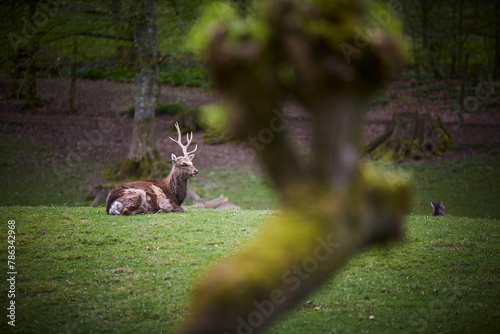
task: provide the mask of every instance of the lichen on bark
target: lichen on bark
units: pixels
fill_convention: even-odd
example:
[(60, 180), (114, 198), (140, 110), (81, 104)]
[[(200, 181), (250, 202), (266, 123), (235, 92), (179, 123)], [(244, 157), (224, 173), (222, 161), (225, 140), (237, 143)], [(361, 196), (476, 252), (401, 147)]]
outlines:
[(105, 175), (107, 180), (114, 181), (120, 180), (159, 179), (166, 177), (166, 173), (170, 168), (169, 164), (163, 160), (161, 156), (157, 150), (153, 150), (152, 157), (148, 155), (139, 160), (134, 160), (127, 158), (116, 163), (114, 167), (108, 169)]

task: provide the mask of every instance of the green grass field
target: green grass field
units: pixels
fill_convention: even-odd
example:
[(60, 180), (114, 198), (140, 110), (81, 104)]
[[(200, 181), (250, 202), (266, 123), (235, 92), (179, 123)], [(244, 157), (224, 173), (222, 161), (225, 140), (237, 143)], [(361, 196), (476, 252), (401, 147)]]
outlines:
[[(77, 333), (105, 332), (136, 333), (174, 333), (187, 312), (191, 288), (205, 268), (225, 259), (239, 249), (257, 233), (260, 225), (273, 213), (265, 210), (215, 211), (192, 209), (182, 214), (142, 215), (129, 217), (109, 216), (100, 208), (48, 207), (13, 207), (0, 208), (1, 234), (5, 246), (0, 253), (5, 264), (1, 280), (6, 283), (7, 245), (7, 222), (15, 219), (16, 327), (11, 329), (6, 322), (8, 284), (1, 284), (2, 307), (4, 314), (1, 325), (2, 332)], [(499, 220), (483, 218), (437, 217), (411, 215), (408, 220), (406, 241), (390, 249), (375, 248), (355, 256), (338, 275), (326, 282), (321, 289), (307, 298), (271, 328), (268, 333), (492, 333), (500, 331), (499, 257), (500, 253)]]

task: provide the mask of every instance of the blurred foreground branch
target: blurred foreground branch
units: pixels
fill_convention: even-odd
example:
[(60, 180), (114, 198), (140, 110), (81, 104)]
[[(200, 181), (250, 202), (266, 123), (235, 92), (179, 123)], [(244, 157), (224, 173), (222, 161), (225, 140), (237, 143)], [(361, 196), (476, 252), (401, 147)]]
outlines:
[(274, 132), (272, 138), (257, 152), (263, 164), (279, 191), (284, 205), (280, 216), (266, 226), (253, 242), (230, 260), (213, 268), (198, 285), (183, 333), (253, 333), (261, 330), (277, 317), (315, 289), (357, 251), (373, 243), (400, 238), (404, 216), (409, 210), (411, 191), (404, 176), (377, 171), (359, 164), (361, 102), (391, 76), (391, 72), (403, 61), (402, 52), (393, 35), (392, 26), (379, 24), (379, 31), (370, 30), (369, 40), (359, 44), (358, 31), (366, 26), (368, 13), (391, 15), (385, 8), (367, 6), (365, 1), (274, 1), (264, 9), (260, 17), (242, 20), (230, 6), (218, 4), (208, 9), (191, 36), (193, 43), (203, 54), (212, 72), (215, 84), (231, 103), (231, 129), (234, 135), (242, 139), (255, 137), (261, 129), (277, 127), (276, 118), (283, 99), (291, 94), (311, 113), (313, 122), (313, 158), (305, 160), (289, 143), (286, 130)]

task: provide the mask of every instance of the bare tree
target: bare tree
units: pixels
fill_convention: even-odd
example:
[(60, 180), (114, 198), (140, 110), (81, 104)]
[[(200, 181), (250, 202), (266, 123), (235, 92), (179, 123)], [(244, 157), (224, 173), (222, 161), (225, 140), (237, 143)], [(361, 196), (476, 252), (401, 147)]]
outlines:
[(414, 56), (413, 64), (417, 70), (423, 69), (433, 73), (436, 78), (442, 77), (446, 74), (453, 78), (461, 77), (464, 67), (465, 53), (469, 52), (475, 56), (470, 59), (470, 66), (476, 69), (493, 67), (495, 60), (496, 36), (498, 27), (497, 9), (499, 8), (498, 1), (489, 0), (481, 1), (459, 0), (455, 1), (451, 0), (436, 1), (422, 0), (414, 1), (401, 1), (404, 11), (404, 23), (406, 32), (412, 39), (412, 52)]
[(156, 25), (156, 12), (157, 0), (141, 0), (135, 2), (134, 33), (134, 40), (136, 51), (136, 77), (135, 102), (134, 125), (131, 144), (128, 158), (133, 161), (137, 162), (144, 159), (153, 159), (156, 147), (154, 133), (154, 109), (156, 101), (155, 88), (156, 80), (158, 73), (157, 61), (158, 51), (156, 37), (157, 26)]
[(496, 2), (495, 7), (495, 60), (495, 66), (494, 70), (495, 78), (500, 78), (500, 2)]
[(151, 178), (159, 178), (167, 166), (157, 150), (155, 140), (155, 106), (158, 94), (159, 71), (158, 62), (158, 49), (156, 37), (157, 31), (156, 15), (157, 9), (157, 0), (141, 0), (137, 1), (129, 1), (130, 19), (133, 26), (134, 44), (136, 53), (135, 62), (136, 74), (134, 116), (132, 138), (127, 158), (120, 163), (117, 171), (113, 171), (109, 178), (126, 178), (130, 177)]

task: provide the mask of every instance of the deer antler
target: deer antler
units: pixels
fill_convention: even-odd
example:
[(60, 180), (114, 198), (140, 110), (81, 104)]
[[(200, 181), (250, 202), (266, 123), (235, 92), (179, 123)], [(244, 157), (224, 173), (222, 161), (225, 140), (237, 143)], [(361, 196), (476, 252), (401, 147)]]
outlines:
[(192, 153), (194, 153), (197, 149), (197, 145), (196, 143), (195, 149), (189, 152), (187, 152), (187, 149), (191, 143), (191, 142), (193, 138), (193, 134), (191, 131), (191, 136), (188, 135), (190, 134), (186, 134), (187, 140), (187, 144), (185, 145), (182, 144), (182, 138), (180, 129), (178, 124), (176, 121), (175, 126), (176, 127), (178, 134), (178, 140), (174, 140), (173, 138), (169, 137), (171, 140), (175, 142), (182, 148), (183, 152), (184, 155), (187, 156)]

